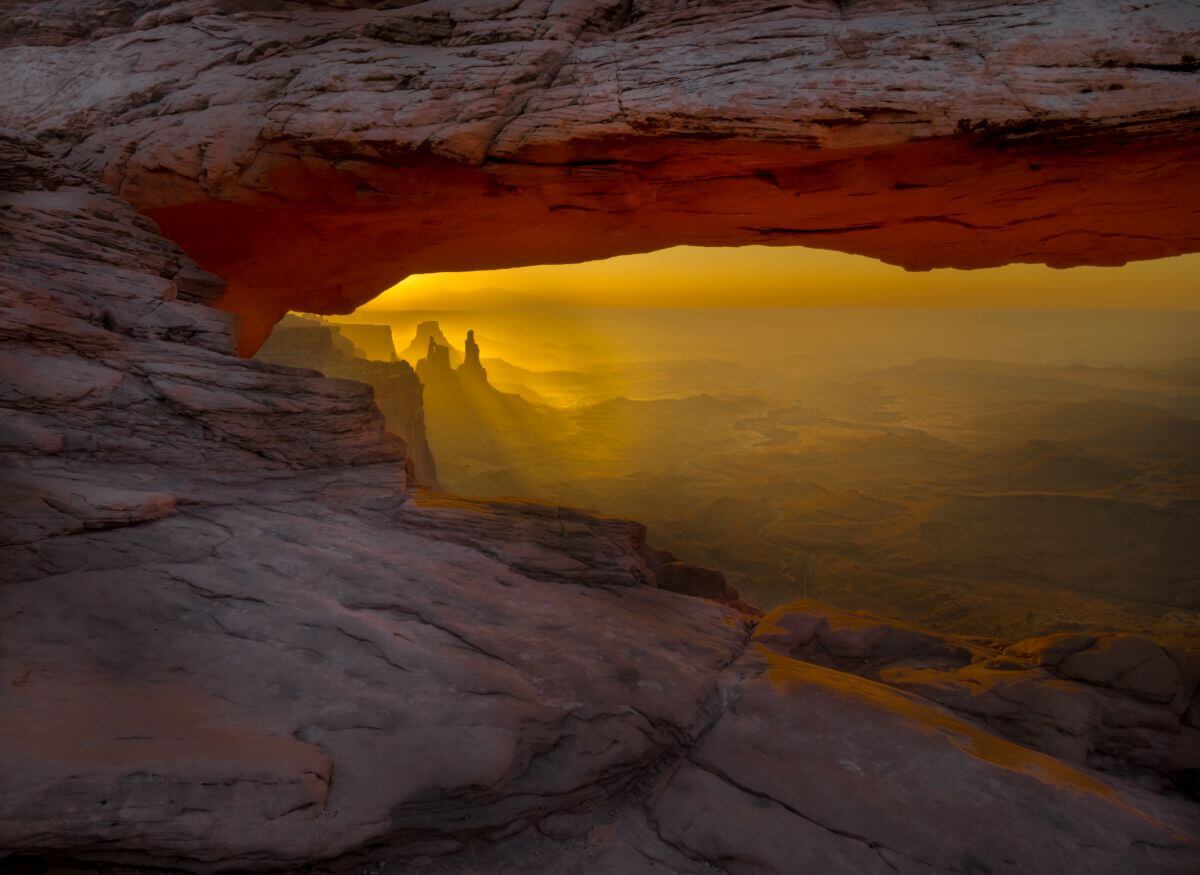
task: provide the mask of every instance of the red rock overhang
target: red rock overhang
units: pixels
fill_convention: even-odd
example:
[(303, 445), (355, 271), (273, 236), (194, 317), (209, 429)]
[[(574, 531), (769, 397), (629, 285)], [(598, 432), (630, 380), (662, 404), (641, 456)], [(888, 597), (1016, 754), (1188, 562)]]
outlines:
[[(251, 353), (286, 310), (347, 313), (411, 273), (581, 261), (678, 245), (803, 245), (867, 255), (911, 269), (992, 267), (1017, 262), (1064, 266), (1117, 264), (1200, 251), (1200, 120), (1185, 118), (1147, 134), (1124, 130), (1082, 130), (1054, 132), (982, 131), (891, 145), (829, 150), (798, 143), (691, 138), (619, 138), (531, 149), (511, 157), (471, 165), (420, 151), (390, 152), (385, 143), (339, 158), (336, 144), (265, 149), (251, 171), (259, 182), (244, 198), (141, 207), (202, 264), (230, 283), (218, 306), (243, 315), (242, 352)], [(126, 190), (154, 191), (147, 183)]]

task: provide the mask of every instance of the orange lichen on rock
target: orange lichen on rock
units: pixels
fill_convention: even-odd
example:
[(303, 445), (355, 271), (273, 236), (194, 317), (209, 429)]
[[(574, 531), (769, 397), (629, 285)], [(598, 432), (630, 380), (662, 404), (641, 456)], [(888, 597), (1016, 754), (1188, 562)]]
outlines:
[[(783, 690), (805, 685), (815, 685), (838, 696), (859, 700), (873, 708), (886, 709), (890, 714), (903, 716), (907, 728), (914, 732), (938, 734), (963, 751), (1006, 770), (1030, 776), (1039, 781), (1072, 788), (1075, 792), (1093, 794), (1116, 802), (1120, 800), (1113, 788), (1053, 758), (1007, 741), (955, 717), (951, 712), (873, 681), (781, 656), (760, 645), (755, 647), (766, 660), (771, 681)], [(1121, 801), (1122, 806), (1141, 817), (1143, 813)]]

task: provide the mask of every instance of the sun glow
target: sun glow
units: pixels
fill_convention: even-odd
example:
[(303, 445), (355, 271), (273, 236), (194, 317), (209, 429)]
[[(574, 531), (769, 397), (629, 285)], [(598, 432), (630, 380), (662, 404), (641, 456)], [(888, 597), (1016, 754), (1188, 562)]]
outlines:
[(509, 269), (413, 275), (385, 291), (363, 309), (490, 309), (564, 307), (716, 307), (731, 306), (886, 307), (1152, 309), (1194, 309), (1200, 307), (1200, 254), (1133, 263), (1117, 268), (1086, 267), (1061, 270), (1022, 264), (970, 271), (944, 269), (921, 273), (908, 271), (867, 257), (800, 247), (703, 247), (681, 246), (645, 254), (629, 255), (578, 264), (544, 265)]

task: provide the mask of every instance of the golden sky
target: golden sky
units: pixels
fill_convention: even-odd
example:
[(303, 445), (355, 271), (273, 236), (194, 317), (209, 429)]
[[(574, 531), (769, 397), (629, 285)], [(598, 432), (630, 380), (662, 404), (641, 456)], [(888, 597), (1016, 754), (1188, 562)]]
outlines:
[(1200, 309), (1200, 254), (1133, 263), (1119, 268), (1080, 268), (1057, 270), (1035, 265), (1014, 265), (988, 270), (909, 272), (866, 257), (801, 247), (701, 247), (681, 246), (646, 254), (624, 256), (572, 265), (545, 265), (501, 270), (415, 275), (386, 291), (362, 309), (495, 309), (541, 305), (578, 307), (765, 306), (845, 306)]

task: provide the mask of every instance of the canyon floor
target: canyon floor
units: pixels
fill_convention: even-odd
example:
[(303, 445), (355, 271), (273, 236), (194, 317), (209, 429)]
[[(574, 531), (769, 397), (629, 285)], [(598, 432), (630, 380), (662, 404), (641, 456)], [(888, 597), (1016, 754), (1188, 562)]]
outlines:
[[(488, 384), (446, 377), (426, 381), (425, 424), (443, 488), (464, 494), (549, 499), (645, 521), (659, 544), (689, 561), (720, 568), (749, 601), (766, 608), (804, 596), (876, 612), (952, 632), (1015, 638), (1094, 628), (1148, 634), (1182, 647), (1200, 646), (1197, 489), (1200, 472), (1200, 372), (1190, 355), (1200, 334), (1200, 319), (1191, 313), (758, 310), (435, 313), (449, 326), (480, 325)], [(414, 365), (425, 341), (404, 347), (422, 314), (382, 313)], [(336, 322), (349, 333), (380, 317), (368, 311)], [(604, 349), (602, 365), (577, 347), (585, 341)], [(836, 337), (795, 346), (786, 337)]]

